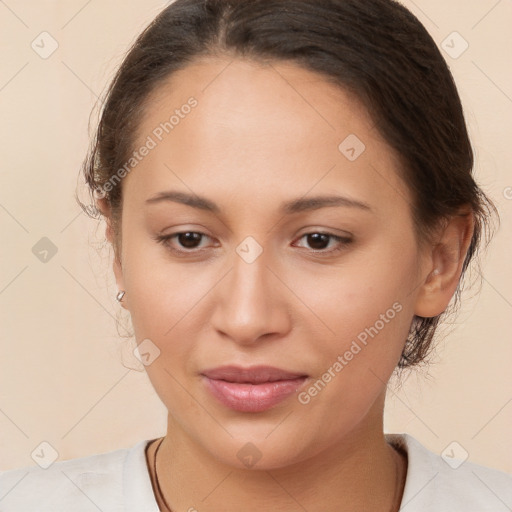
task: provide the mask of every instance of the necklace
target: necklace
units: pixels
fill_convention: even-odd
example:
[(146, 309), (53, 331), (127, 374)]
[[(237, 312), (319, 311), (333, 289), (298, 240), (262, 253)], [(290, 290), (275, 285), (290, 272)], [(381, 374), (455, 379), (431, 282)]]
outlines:
[[(390, 511), (390, 512), (394, 512), (398, 510), (400, 506), (399, 493), (400, 485), (402, 478), (402, 471), (397, 459), (399, 456), (398, 452), (396, 452), (394, 457), (395, 465), (395, 472), (396, 476), (395, 483), (395, 488), (392, 505)], [(156, 465), (157, 454), (160, 447), (164, 439), (164, 436), (159, 443), (155, 451), (154, 458), (154, 462), (153, 469), (155, 477), (156, 489), (158, 496), (165, 507), (167, 512), (173, 512), (167, 503), (165, 499), (161, 490), (157, 474)], [(392, 447), (395, 452), (396, 450)]]
[(172, 512), (171, 508), (168, 505), (164, 497), (163, 496), (160, 486), (157, 474), (156, 465), (156, 460), (158, 451), (164, 439), (164, 436), (159, 443), (155, 451), (154, 458), (154, 463), (153, 467), (155, 478), (156, 487), (157, 493), (162, 503), (163, 503), (166, 508), (167, 512)]

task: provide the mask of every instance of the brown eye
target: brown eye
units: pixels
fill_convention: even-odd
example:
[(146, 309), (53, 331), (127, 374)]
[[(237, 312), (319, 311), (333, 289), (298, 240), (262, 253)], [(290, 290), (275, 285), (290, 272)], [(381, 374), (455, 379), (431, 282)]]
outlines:
[(197, 243), (201, 241), (202, 234), (195, 232), (182, 232), (184, 233), (179, 233), (175, 235), (177, 240), (182, 247), (189, 249), (193, 249), (197, 247)]
[(155, 240), (171, 250), (177, 253), (197, 252), (196, 249), (201, 249), (200, 244), (203, 238), (210, 238), (203, 233), (187, 231), (185, 232), (180, 232), (168, 235), (159, 235), (155, 237)]
[(325, 249), (328, 245), (330, 240), (330, 236), (322, 233), (314, 233), (306, 235), (308, 244), (310, 247), (316, 250), (320, 250)]
[[(341, 237), (330, 233), (314, 232), (312, 233), (307, 233), (300, 237), (300, 240), (306, 239), (307, 244), (314, 252), (325, 253), (327, 254), (340, 251), (352, 242), (352, 239), (348, 237)], [(331, 241), (334, 241), (329, 250), (328, 248)], [(335, 248), (331, 248), (333, 244)]]

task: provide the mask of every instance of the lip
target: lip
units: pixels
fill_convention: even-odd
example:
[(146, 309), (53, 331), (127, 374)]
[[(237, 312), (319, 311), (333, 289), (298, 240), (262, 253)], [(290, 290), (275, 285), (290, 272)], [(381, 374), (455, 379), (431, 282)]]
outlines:
[(308, 378), (306, 374), (292, 372), (269, 366), (257, 366), (246, 368), (234, 366), (225, 366), (203, 371), (201, 375), (208, 391), (221, 403), (228, 408), (242, 412), (260, 412), (270, 409), (296, 392)]

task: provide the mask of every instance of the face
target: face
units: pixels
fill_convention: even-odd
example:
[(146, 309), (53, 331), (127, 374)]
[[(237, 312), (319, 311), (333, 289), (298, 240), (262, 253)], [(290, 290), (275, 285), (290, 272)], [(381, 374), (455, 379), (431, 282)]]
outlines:
[[(226, 464), (242, 466), (238, 451), (250, 441), (262, 455), (259, 468), (278, 468), (332, 450), (354, 435), (381, 429), (382, 400), (386, 384), (398, 361), (413, 318), (423, 260), (414, 232), (410, 194), (399, 176), (397, 158), (378, 134), (364, 108), (353, 98), (316, 74), (286, 63), (267, 65), (241, 60), (204, 59), (176, 73), (149, 98), (136, 145), (141, 159), (123, 180), (122, 249), (115, 270), (119, 288), (127, 292), (123, 303), (130, 312), (138, 344), (144, 340), (151, 354), (160, 354), (146, 368), (151, 382), (169, 412), (169, 424), (203, 450)], [(292, 374), (277, 376), (279, 383), (260, 385), (229, 383), (209, 371), (229, 365), (244, 369), (260, 366), (274, 367)]]

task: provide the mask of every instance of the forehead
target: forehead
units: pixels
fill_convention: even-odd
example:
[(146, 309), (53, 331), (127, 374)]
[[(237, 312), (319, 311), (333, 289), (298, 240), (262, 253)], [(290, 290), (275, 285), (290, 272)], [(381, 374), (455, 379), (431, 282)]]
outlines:
[[(138, 130), (136, 147), (142, 146), (149, 136), (156, 145), (137, 167), (139, 171), (130, 173), (127, 179), (138, 183), (133, 189), (139, 194), (157, 192), (173, 185), (184, 186), (196, 192), (230, 191), (249, 192), (251, 198), (272, 196), (275, 192), (292, 191), (304, 194), (313, 188), (341, 192), (340, 187), (350, 195), (370, 193), (373, 188), (386, 193), (383, 182), (387, 183), (388, 193), (407, 193), (397, 175), (398, 159), (379, 134), (365, 108), (356, 98), (318, 74), (289, 63), (261, 63), (243, 59), (203, 58), (174, 73), (157, 87), (148, 99)], [(182, 107), (190, 104), (191, 97), (195, 102), (194, 108)], [(168, 122), (174, 113), (172, 125)]]
[[(291, 130), (291, 135), (313, 138), (315, 134), (342, 132), (351, 127), (360, 131), (373, 131), (373, 123), (365, 108), (354, 95), (332, 83), (324, 76), (303, 68), (292, 62), (263, 62), (238, 58), (202, 57), (174, 73), (160, 84), (147, 99), (141, 124), (142, 134), (149, 131), (156, 120), (168, 118), (174, 109), (179, 109), (191, 96), (198, 100), (198, 108), (194, 108), (193, 117), (207, 130), (215, 124), (217, 129), (224, 127), (238, 128), (245, 133), (250, 132), (254, 137), (266, 135), (273, 129), (287, 128), (287, 132), (281, 133), (281, 141)], [(307, 129), (315, 129), (312, 134)]]

